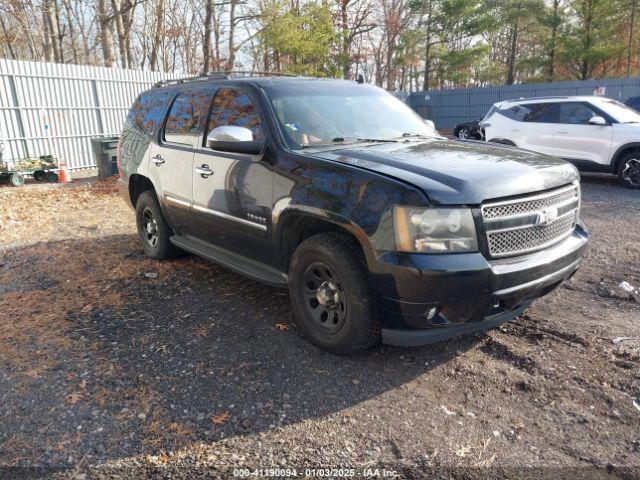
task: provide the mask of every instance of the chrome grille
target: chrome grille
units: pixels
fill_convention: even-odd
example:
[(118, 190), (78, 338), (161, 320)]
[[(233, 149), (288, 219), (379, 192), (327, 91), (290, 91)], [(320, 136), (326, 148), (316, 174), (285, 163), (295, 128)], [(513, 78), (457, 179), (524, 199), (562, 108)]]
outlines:
[(542, 249), (555, 243), (569, 235), (573, 230), (577, 221), (580, 198), (579, 185), (573, 184), (553, 191), (512, 200), (485, 203), (481, 208), (486, 234), (489, 252), (492, 257), (511, 256)]

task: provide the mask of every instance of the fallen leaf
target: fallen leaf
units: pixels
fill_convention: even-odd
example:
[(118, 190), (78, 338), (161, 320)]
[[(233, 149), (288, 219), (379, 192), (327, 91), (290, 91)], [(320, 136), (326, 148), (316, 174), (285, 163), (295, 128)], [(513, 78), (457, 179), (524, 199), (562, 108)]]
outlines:
[(355, 385), (356, 385), (360, 384), (360, 380), (358, 379), (354, 379), (356, 378), (352, 379), (352, 383)]
[(81, 310), (81, 313), (86, 313), (90, 312), (93, 308), (94, 307), (90, 304), (87, 304), (89, 305), (85, 305)]
[(168, 352), (168, 346), (166, 345), (161, 345), (156, 349), (156, 353), (161, 353), (163, 354)]
[(285, 323), (276, 323), (275, 327), (280, 330), (286, 330), (290, 328), (289, 324)]
[(86, 379), (83, 379), (80, 383), (80, 387), (81, 389), (85, 389), (87, 385), (87, 383)]
[(211, 418), (212, 423), (217, 425), (221, 425), (225, 423), (229, 420), (231, 414), (227, 411), (225, 411)]
[(458, 446), (456, 450), (455, 451), (455, 455), (461, 457), (466, 457), (471, 451), (471, 447), (469, 446)]
[(66, 399), (67, 403), (72, 404), (72, 405), (78, 402), (82, 397), (82, 393), (80, 392), (73, 392), (68, 395), (67, 395)]

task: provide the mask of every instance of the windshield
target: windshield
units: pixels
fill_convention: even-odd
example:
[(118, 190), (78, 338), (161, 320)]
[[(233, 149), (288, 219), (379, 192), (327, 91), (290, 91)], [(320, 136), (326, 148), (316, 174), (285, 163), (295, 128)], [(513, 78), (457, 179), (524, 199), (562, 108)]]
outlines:
[(413, 135), (439, 137), (436, 131), (428, 125), (411, 108), (382, 89), (367, 85), (360, 85), (350, 82), (302, 81), (298, 83), (264, 86), (288, 141), (293, 148), (300, 148), (326, 142), (370, 141), (375, 140), (387, 141)]
[(606, 113), (610, 115), (617, 121), (621, 123), (640, 123), (640, 113), (615, 100), (609, 99), (605, 100), (602, 100), (597, 103)]

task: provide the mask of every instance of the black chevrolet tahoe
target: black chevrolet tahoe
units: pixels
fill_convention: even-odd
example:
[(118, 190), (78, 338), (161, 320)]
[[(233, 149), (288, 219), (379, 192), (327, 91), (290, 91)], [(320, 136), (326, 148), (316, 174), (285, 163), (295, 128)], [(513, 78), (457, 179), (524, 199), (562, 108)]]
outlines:
[(402, 102), (378, 87), (347, 81), (295, 77), (213, 75), (163, 82), (140, 95), (128, 114), (119, 145), (118, 160), (122, 195), (135, 210), (139, 238), (146, 255), (162, 261), (184, 250), (203, 257), (256, 280), (289, 289), (293, 310), (302, 330), (313, 343), (332, 352), (346, 354), (363, 350), (379, 342), (404, 346), (420, 345), (487, 328), (515, 319), (533, 300), (548, 293), (574, 274), (581, 261), (588, 236), (579, 216), (580, 190), (577, 169), (562, 160), (510, 147), (446, 140)]

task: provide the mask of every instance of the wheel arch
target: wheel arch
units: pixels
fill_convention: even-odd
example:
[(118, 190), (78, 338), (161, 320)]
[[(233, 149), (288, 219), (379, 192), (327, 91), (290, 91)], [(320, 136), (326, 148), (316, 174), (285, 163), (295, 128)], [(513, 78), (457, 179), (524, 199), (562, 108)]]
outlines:
[(139, 174), (132, 174), (128, 180), (128, 186), (129, 198), (135, 210), (136, 202), (141, 193), (148, 190), (152, 190), (157, 193), (152, 181), (147, 177), (143, 175)]
[(625, 154), (634, 151), (640, 151), (640, 142), (631, 142), (633, 143), (628, 143), (618, 148), (612, 157), (611, 164), (612, 173), (616, 174), (619, 172), (621, 161)]
[(310, 237), (321, 233), (332, 232), (340, 233), (353, 239), (363, 252), (367, 264), (372, 260), (373, 252), (369, 239), (365, 232), (357, 225), (345, 218), (335, 214), (328, 213), (312, 207), (296, 207), (286, 209), (280, 213), (274, 235), (274, 245), (280, 257), (280, 261), (286, 272), (293, 253), (299, 244)]

